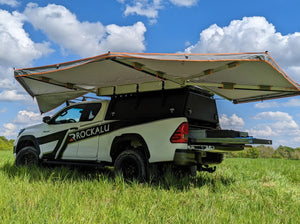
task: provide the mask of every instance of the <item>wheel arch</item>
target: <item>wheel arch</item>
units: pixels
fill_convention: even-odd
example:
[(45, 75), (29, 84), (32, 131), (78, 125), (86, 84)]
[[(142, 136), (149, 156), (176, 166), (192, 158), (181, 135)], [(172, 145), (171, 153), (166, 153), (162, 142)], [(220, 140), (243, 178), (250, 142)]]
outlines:
[(124, 134), (120, 136), (115, 137), (112, 143), (110, 154), (111, 157), (113, 162), (114, 162), (116, 158), (121, 152), (125, 151), (128, 147), (132, 147), (137, 148), (141, 147), (144, 155), (147, 160), (150, 158), (150, 153), (147, 145), (146, 142), (142, 136), (136, 133), (133, 133), (129, 134)]
[(33, 146), (37, 151), (39, 155), (40, 153), (40, 148), (37, 140), (34, 136), (30, 135), (26, 135), (24, 136), (23, 136), (19, 139), (17, 144), (16, 147), (15, 152), (16, 154), (23, 148), (27, 146)]

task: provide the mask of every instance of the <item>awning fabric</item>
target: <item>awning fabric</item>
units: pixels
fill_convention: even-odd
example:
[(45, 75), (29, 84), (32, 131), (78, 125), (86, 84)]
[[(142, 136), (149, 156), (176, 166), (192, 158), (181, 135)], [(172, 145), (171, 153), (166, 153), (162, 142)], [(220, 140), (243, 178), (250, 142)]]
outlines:
[(288, 76), (284, 72), (271, 57), (267, 52), (259, 53), (202, 54), (186, 54), (182, 53), (176, 54), (148, 53), (127, 53), (109, 52), (109, 53), (85, 59), (40, 67), (17, 69), (14, 71), (15, 77), (19, 82), (32, 97), (36, 97), (40, 110), (42, 113), (52, 110), (66, 101), (83, 95), (90, 92), (94, 93), (100, 96), (108, 96), (116, 94), (139, 92), (163, 89), (171, 89), (192, 86), (203, 88), (236, 103), (248, 102), (262, 100), (299, 95), (300, 91), (299, 85)]

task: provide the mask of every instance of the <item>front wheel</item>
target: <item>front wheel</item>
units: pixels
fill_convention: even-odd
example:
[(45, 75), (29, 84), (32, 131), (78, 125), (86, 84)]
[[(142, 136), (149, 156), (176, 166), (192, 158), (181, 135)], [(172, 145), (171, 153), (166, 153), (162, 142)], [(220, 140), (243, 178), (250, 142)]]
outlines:
[(145, 158), (142, 153), (136, 150), (130, 149), (128, 149), (119, 154), (116, 159), (114, 165), (114, 167), (116, 174), (119, 174), (123, 176), (125, 180), (131, 180), (135, 179), (139, 181), (145, 181), (147, 178), (147, 163)]
[(16, 166), (34, 166), (39, 164), (39, 156), (37, 150), (33, 147), (31, 146), (27, 146), (22, 149), (17, 153), (15, 162)]

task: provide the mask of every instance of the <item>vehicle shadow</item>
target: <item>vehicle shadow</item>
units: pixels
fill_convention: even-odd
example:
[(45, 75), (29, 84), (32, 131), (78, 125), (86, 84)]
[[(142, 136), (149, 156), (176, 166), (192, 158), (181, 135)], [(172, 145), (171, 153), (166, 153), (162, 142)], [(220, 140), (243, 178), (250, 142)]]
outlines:
[(168, 172), (158, 177), (151, 176), (149, 180), (139, 184), (137, 180), (130, 181), (126, 181), (121, 177), (117, 177), (114, 175), (113, 168), (97, 168), (83, 167), (61, 166), (44, 166), (22, 167), (18, 167), (8, 161), (0, 167), (0, 171), (6, 174), (11, 179), (17, 178), (21, 180), (26, 180), (29, 182), (68, 182), (97, 181), (107, 181), (113, 184), (119, 183), (120, 181), (129, 186), (131, 185), (140, 184), (149, 187), (168, 190), (173, 189), (184, 191), (194, 188), (201, 188), (205, 186), (209, 187), (213, 191), (217, 191), (222, 186), (226, 187), (234, 183), (236, 179), (232, 176), (227, 176), (224, 174), (216, 172), (212, 174), (205, 172), (198, 172), (196, 176), (192, 177), (187, 175), (181, 176), (176, 175), (170, 172)]

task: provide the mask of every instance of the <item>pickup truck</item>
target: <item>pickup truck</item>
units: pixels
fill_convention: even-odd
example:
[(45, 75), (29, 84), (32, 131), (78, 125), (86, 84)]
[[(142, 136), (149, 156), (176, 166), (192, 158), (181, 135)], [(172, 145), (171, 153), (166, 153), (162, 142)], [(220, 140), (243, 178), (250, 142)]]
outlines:
[(115, 171), (122, 174), (127, 179), (133, 179), (144, 180), (148, 178), (151, 172), (163, 166), (171, 166), (181, 170), (194, 170), (211, 172), (215, 171), (215, 164), (221, 163), (225, 152), (242, 150), (252, 144), (272, 144), (271, 140), (257, 139), (247, 135), (249, 133), (230, 130), (221, 130), (215, 100), (212, 94), (202, 89), (193, 87), (184, 87), (186, 88), (114, 95), (108, 100), (85, 101), (72, 104), (64, 108), (51, 117), (43, 117), (43, 123), (22, 129), (15, 142), (14, 151), (16, 165), (28, 165), (44, 163), (99, 166), (114, 166)]

